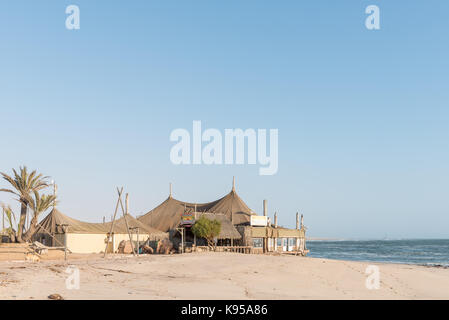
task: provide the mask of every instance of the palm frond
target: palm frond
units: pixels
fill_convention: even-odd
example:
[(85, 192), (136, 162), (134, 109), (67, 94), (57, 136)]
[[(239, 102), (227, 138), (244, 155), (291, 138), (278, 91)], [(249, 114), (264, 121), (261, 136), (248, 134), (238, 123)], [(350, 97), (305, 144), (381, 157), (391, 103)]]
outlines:
[[(13, 188), (13, 189), (17, 190), (16, 194), (20, 195), (24, 200), (28, 195), (35, 190), (40, 190), (48, 186), (47, 180), (49, 176), (43, 176), (42, 174), (38, 174), (36, 170), (29, 173), (27, 168), (28, 167), (24, 166), (19, 168), (19, 173), (13, 167), (13, 176), (10, 176), (4, 173), (0, 173), (3, 177)], [(9, 189), (3, 189), (0, 191), (11, 192), (5, 190), (11, 190)]]
[(14, 229), (14, 225), (16, 224), (16, 220), (15, 215), (12, 209), (9, 205), (6, 205), (2, 203), (0, 204), (7, 218), (7, 220), (9, 224), (11, 229)]
[(27, 196), (27, 198), (28, 204), (33, 212), (33, 213), (36, 218), (41, 214), (46, 211), (53, 206), (57, 204), (56, 197), (55, 195), (44, 195), (46, 194), (40, 195), (39, 193), (36, 189), (33, 193), (34, 193), (34, 197)]
[(0, 192), (6, 192), (11, 193), (17, 195), (17, 192), (12, 191), (14, 190), (6, 189), (0, 189)]
[(4, 180), (5, 180), (12, 185), (14, 189), (18, 190), (19, 188), (19, 187), (14, 179), (8, 175), (4, 173), (1, 173), (2, 177), (3, 175)]

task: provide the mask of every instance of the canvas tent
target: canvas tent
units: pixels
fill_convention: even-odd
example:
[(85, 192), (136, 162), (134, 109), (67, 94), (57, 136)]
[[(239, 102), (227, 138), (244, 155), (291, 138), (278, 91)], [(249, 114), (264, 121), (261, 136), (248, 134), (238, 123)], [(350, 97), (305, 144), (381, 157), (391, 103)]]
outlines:
[(148, 225), (162, 231), (167, 232), (175, 228), (180, 224), (181, 216), (186, 210), (187, 212), (218, 213), (223, 214), (231, 221), (233, 225), (248, 224), (250, 221), (250, 216), (255, 214), (242, 200), (233, 187), (232, 191), (225, 196), (215, 201), (204, 203), (189, 203), (174, 199), (171, 195), (161, 204), (146, 214), (137, 219), (146, 225)]
[[(34, 236), (34, 240), (39, 241), (46, 245), (53, 246), (59, 246), (66, 244), (70, 251), (76, 253), (96, 253), (104, 251), (106, 247), (107, 236), (111, 228), (111, 222), (103, 223), (93, 223), (81, 221), (70, 217), (61, 213), (58, 209), (54, 208), (46, 217), (42, 219)], [(139, 234), (139, 240), (143, 242), (148, 239), (154, 240), (158, 240), (166, 238), (167, 234), (158, 230), (145, 225), (127, 213), (126, 218), (131, 231), (131, 236), (133, 241), (137, 241), (137, 229), (132, 229), (137, 227)], [(121, 217), (114, 222), (113, 235), (108, 246), (108, 252), (115, 252), (121, 240), (129, 240), (129, 237), (124, 217)], [(51, 237), (48, 233), (52, 234), (57, 240)]]
[[(197, 240), (191, 229), (194, 222), (190, 222), (194, 213), (195, 221), (202, 215), (209, 219), (216, 219), (220, 221), (222, 228), (217, 240), (218, 245), (242, 248), (251, 248), (250, 252), (255, 253), (297, 251), (304, 255), (307, 251), (305, 245), (305, 228), (301, 228), (291, 229), (279, 227), (276, 222), (274, 227), (268, 220), (266, 201), (264, 199), (264, 215), (259, 217), (264, 219), (265, 225), (257, 225), (250, 219), (257, 214), (249, 208), (236, 192), (234, 179), (232, 191), (218, 200), (205, 203), (193, 203), (180, 201), (172, 197), (171, 188), (169, 197), (159, 205), (144, 215), (137, 219), (144, 224), (165, 232), (169, 232), (170, 238), (176, 246), (182, 243), (182, 249), (199, 245)], [(299, 222), (297, 213), (297, 225)]]

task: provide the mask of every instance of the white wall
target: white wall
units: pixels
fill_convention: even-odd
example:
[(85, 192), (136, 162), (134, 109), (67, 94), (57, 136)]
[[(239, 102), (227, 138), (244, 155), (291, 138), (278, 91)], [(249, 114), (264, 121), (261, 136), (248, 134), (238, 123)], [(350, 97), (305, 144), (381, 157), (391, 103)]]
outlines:
[[(70, 251), (74, 253), (97, 253), (104, 252), (106, 246), (107, 234), (85, 234), (67, 233), (67, 246)], [(114, 253), (117, 249), (119, 244), (122, 240), (129, 240), (128, 234), (114, 234), (111, 238), (114, 245)], [(149, 236), (146, 234), (139, 234), (139, 240), (142, 244)], [(137, 234), (131, 234), (132, 240), (137, 242)]]

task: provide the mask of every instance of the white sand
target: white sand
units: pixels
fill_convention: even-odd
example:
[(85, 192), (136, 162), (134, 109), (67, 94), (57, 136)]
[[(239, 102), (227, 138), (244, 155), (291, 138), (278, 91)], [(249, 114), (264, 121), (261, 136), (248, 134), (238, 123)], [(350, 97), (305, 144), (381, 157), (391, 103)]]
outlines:
[(0, 261), (0, 299), (46, 299), (48, 295), (58, 293), (66, 299), (449, 299), (449, 269), (432, 268), (417, 266), (386, 264), (375, 264), (380, 268), (381, 286), (379, 290), (368, 290), (365, 285), (366, 277), (365, 270), (369, 263), (338, 261), (290, 256), (249, 255), (229, 253), (196, 253), (180, 255), (150, 255), (137, 257), (113, 255), (105, 259), (97, 255), (72, 260), (68, 263), (80, 269), (80, 289), (68, 290), (65, 283), (68, 276), (64, 261), (43, 261), (34, 263), (21, 261)]

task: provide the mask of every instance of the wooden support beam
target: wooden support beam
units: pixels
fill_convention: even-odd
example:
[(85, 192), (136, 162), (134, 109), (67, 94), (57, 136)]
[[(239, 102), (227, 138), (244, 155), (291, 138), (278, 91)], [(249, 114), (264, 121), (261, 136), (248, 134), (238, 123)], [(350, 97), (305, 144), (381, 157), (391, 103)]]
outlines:
[[(36, 223), (37, 226), (41, 228), (44, 232), (51, 236), (53, 240), (54, 239), (57, 242), (62, 246), (66, 246), (62, 243), (53, 235), (43, 227), (42, 226), (40, 223)], [(72, 252), (72, 251), (68, 249), (67, 249), (71, 254)]]
[[(117, 201), (117, 202), (114, 214), (112, 218), (112, 221), (110, 231), (108, 234), (108, 237), (106, 243), (106, 247), (104, 252), (104, 256), (103, 257), (105, 258), (107, 253), (107, 249), (109, 244), (109, 242), (111, 239), (112, 234), (115, 221), (115, 218), (118, 210), (119, 204), (119, 200), (123, 191), (123, 186), (120, 191), (119, 189), (119, 198)], [(113, 250), (115, 249), (113, 248), (112, 248)]]
[(297, 211), (296, 216), (296, 229), (299, 230), (299, 214)]
[[(120, 196), (119, 199), (119, 200), (126, 226), (130, 241), (132, 252), (134, 257), (136, 255), (134, 251), (134, 246), (131, 235), (129, 228), (129, 227), (126, 216), (127, 212), (125, 212), (121, 198)], [(126, 194), (126, 200), (128, 203), (128, 194)], [(117, 191), (119, 191), (118, 189), (117, 187)]]

